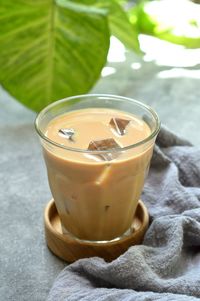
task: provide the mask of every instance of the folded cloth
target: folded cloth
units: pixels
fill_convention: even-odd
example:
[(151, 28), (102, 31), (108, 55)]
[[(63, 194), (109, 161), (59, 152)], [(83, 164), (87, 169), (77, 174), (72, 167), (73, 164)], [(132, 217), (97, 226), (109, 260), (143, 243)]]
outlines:
[(172, 300), (189, 301), (199, 300), (200, 296), (200, 150), (193, 146), (188, 142), (178, 137), (165, 128), (162, 128), (158, 136), (152, 160), (149, 174), (142, 198), (148, 208), (150, 215), (151, 224), (146, 234), (142, 245), (130, 247), (128, 251), (118, 258), (110, 263), (106, 263), (103, 259), (97, 257), (80, 260), (66, 267), (59, 275), (55, 281), (47, 299), (49, 301), (95, 301), (113, 301), (117, 300), (130, 301)]

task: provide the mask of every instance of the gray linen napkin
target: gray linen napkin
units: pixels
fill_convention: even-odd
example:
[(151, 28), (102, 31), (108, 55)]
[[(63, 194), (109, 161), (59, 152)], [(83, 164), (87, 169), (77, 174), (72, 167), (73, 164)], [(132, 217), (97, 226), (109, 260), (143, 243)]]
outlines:
[(146, 234), (143, 244), (131, 247), (127, 252), (112, 262), (107, 264), (102, 258), (82, 259), (66, 267), (58, 276), (48, 296), (48, 301), (91, 301), (112, 301), (117, 300), (133, 301), (169, 300), (192, 301), (200, 299), (200, 150), (194, 147), (188, 142), (176, 136), (165, 128), (162, 128), (157, 140), (149, 174), (142, 198), (148, 208), (150, 214), (151, 224)]

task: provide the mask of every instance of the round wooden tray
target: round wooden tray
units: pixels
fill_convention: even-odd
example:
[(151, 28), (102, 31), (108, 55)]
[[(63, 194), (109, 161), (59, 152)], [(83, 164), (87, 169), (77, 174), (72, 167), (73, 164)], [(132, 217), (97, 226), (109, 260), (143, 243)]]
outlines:
[(44, 216), (44, 220), (46, 241), (49, 248), (53, 253), (62, 259), (68, 262), (73, 262), (81, 258), (84, 258), (96, 256), (104, 258), (107, 261), (111, 261), (119, 256), (125, 252), (130, 246), (142, 243), (143, 238), (148, 226), (149, 218), (147, 209), (142, 201), (139, 201), (135, 216), (133, 220), (132, 229), (134, 229), (132, 233), (128, 236), (124, 236), (118, 240), (115, 240), (107, 242), (89, 242), (77, 239), (72, 236), (67, 234), (63, 235), (62, 232), (60, 219), (53, 199), (47, 205), (45, 209)]

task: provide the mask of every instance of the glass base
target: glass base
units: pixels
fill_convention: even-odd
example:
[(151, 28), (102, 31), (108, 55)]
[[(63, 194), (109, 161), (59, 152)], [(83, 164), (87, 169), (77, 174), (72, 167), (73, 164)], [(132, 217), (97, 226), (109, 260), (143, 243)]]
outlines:
[(76, 241), (88, 243), (95, 244), (93, 243), (100, 244), (110, 243), (114, 242), (119, 241), (125, 238), (127, 238), (132, 235), (135, 230), (134, 226), (133, 225), (120, 236), (110, 240), (91, 240), (81, 239), (71, 233), (67, 230), (66, 230), (64, 226), (62, 224), (62, 229), (63, 235), (71, 236), (71, 238), (76, 240)]

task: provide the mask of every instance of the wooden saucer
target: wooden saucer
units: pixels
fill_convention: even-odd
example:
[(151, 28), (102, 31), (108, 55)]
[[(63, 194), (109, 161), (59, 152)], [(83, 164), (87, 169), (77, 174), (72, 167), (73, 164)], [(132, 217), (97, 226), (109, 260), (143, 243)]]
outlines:
[(89, 242), (81, 240), (75, 238), (71, 235), (62, 234), (60, 219), (53, 199), (47, 205), (45, 209), (44, 216), (44, 220), (46, 241), (49, 248), (53, 253), (62, 259), (68, 262), (73, 262), (81, 258), (93, 257), (96, 256), (104, 258), (107, 261), (111, 261), (119, 256), (125, 252), (130, 246), (142, 243), (143, 238), (148, 226), (149, 218), (147, 209), (142, 201), (140, 200), (137, 207), (135, 217), (134, 216), (132, 227), (134, 231), (128, 235), (123, 237), (118, 240), (111, 241), (98, 243), (99, 242)]

